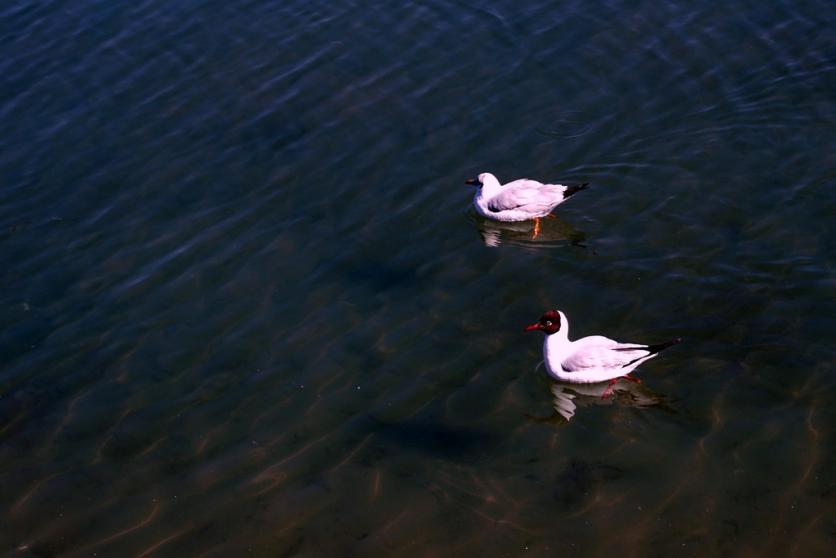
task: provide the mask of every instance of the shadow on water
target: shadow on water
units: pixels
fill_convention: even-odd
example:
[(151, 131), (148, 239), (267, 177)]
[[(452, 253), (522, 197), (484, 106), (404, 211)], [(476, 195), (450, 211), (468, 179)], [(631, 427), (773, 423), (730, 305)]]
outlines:
[(542, 249), (557, 248), (571, 246), (587, 248), (581, 243), (586, 239), (586, 235), (555, 215), (540, 220), (541, 227), (539, 233), (535, 236), (534, 231), (535, 221), (505, 222), (492, 220), (473, 214), (472, 219), (476, 225), (482, 241), (486, 246), (494, 248), (499, 247), (504, 244)]
[(368, 430), (387, 442), (403, 448), (434, 456), (453, 460), (462, 459), (488, 451), (499, 443), (499, 437), (489, 431), (469, 427), (453, 426), (437, 418), (409, 419), (397, 422), (384, 422), (370, 415), (367, 422)]
[(538, 422), (562, 424), (568, 423), (574, 417), (578, 407), (619, 405), (628, 407), (647, 408), (657, 408), (669, 413), (676, 413), (675, 409), (671, 405), (668, 398), (649, 389), (643, 384), (630, 381), (621, 378), (612, 387), (612, 393), (604, 399), (604, 394), (608, 387), (608, 382), (589, 384), (576, 384), (561, 382), (554, 382), (551, 387), (553, 398), (554, 413), (547, 417), (528, 417), (533, 421)]
[(625, 472), (621, 468), (601, 462), (588, 462), (580, 460), (571, 460), (563, 470), (557, 475), (552, 484), (554, 488), (553, 498), (558, 505), (567, 510), (579, 509), (592, 498), (597, 487), (615, 482), (623, 478)]
[(345, 278), (350, 282), (367, 285), (377, 292), (381, 292), (413, 285), (417, 282), (418, 275), (415, 268), (391, 264), (387, 262), (372, 260), (363, 260), (345, 265)]

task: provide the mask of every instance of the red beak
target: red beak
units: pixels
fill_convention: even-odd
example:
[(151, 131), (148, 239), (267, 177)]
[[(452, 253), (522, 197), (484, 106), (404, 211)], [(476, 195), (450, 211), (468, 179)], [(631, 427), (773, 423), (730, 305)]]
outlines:
[(524, 331), (531, 331), (538, 330), (540, 329), (540, 325), (539, 322), (525, 327)]

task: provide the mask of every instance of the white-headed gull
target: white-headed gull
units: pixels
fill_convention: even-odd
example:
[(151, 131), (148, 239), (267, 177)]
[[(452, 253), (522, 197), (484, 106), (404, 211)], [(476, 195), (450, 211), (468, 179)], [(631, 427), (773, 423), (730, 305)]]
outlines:
[(535, 220), (535, 238), (539, 231), (539, 218), (547, 216), (558, 205), (579, 191), (587, 187), (588, 183), (567, 185), (557, 184), (545, 184), (531, 179), (518, 179), (503, 185), (492, 173), (480, 173), (476, 179), (471, 178), (466, 180), (467, 184), (477, 185), (477, 191), (474, 197), (474, 205), (478, 213), (486, 217), (502, 221), (516, 221)]
[(593, 383), (609, 381), (610, 385), (604, 397), (609, 394), (609, 389), (621, 376), (638, 382), (628, 375), (641, 364), (654, 357), (662, 350), (680, 342), (678, 338), (663, 343), (652, 345), (618, 342), (603, 336), (589, 336), (570, 342), (568, 337), (569, 323), (564, 313), (553, 309), (543, 314), (538, 322), (526, 327), (525, 331), (542, 331), (547, 334), (544, 343), (544, 358), (547, 370), (552, 377), (565, 382), (574, 383)]

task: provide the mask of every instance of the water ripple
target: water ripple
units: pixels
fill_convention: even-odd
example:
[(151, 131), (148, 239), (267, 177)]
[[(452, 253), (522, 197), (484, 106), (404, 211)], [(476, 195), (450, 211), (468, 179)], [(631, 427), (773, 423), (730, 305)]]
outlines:
[[(0, 102), (0, 257), (0, 300), (6, 317), (0, 332), (0, 491), (7, 496), (0, 547), (15, 555), (196, 555), (366, 555), (611, 553), (822, 554), (830, 547), (827, 439), (832, 439), (833, 223), (833, 9), (824, 1), (725, 4), (529, 2), (438, 0), (369, 10), (353, 2), (134, 3), (52, 2), (9, 2), (0, 7), (0, 66), (5, 94)], [(682, 351), (642, 368), (643, 387), (625, 386), (611, 401), (570, 388), (557, 394), (540, 369), (541, 341), (518, 331), (542, 310), (556, 305), (574, 317), (573, 331), (627, 338), (683, 336)], [(483, 222), (470, 214), (465, 176), (489, 170), (500, 176), (590, 181), (590, 194), (561, 207), (535, 240), (528, 225)], [(611, 537), (586, 527), (607, 524)]]

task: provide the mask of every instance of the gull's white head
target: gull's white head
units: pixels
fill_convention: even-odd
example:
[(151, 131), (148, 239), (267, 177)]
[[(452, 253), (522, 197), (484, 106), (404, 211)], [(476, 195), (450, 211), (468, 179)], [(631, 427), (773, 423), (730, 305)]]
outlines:
[(466, 180), (466, 184), (475, 185), (481, 187), (497, 187), (501, 185), (498, 180), (492, 173), (480, 173), (476, 179), (470, 178)]

